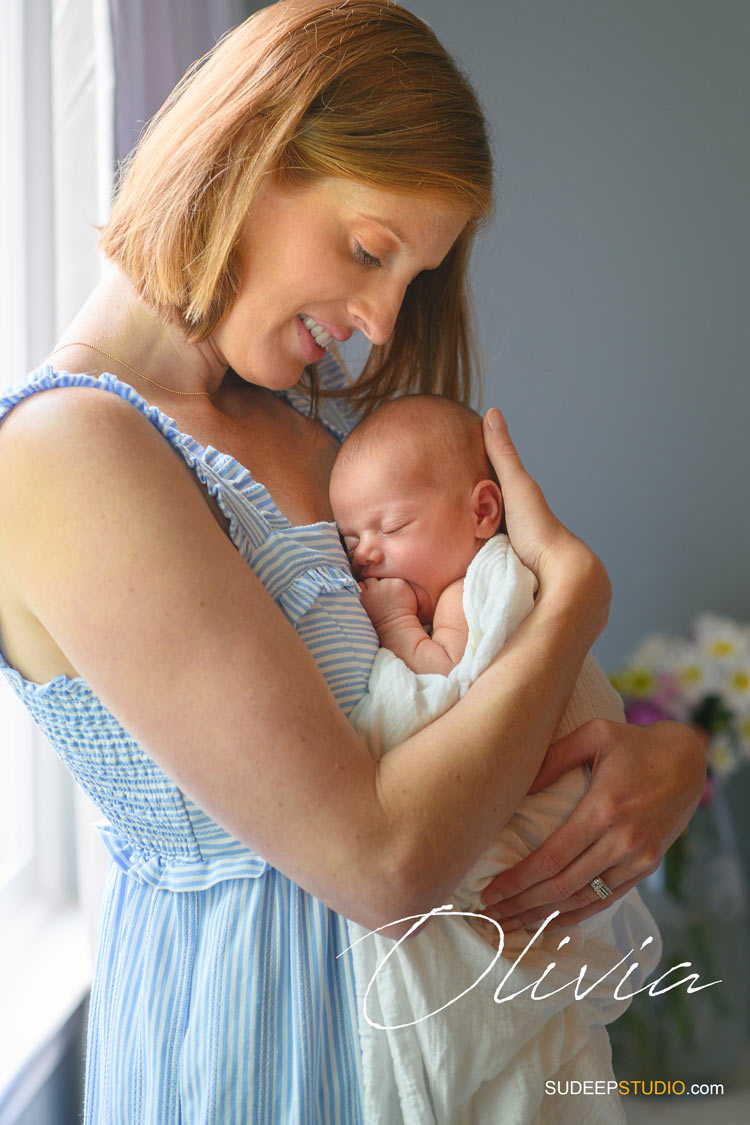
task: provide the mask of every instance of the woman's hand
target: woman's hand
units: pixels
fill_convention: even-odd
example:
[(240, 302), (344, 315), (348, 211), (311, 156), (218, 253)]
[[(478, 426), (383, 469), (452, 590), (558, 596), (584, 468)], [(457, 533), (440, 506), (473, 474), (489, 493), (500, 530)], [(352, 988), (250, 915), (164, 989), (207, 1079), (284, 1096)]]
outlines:
[(558, 520), (548, 506), (540, 486), (526, 471), (509, 434), (505, 420), (500, 411), (493, 407), (484, 417), (484, 437), (487, 453), (497, 474), (503, 497), (505, 520), (510, 540), (521, 561), (538, 577), (541, 595), (560, 594), (563, 604), (574, 607), (591, 625), (593, 642), (606, 624), (611, 590), (605, 568), (596, 555)]
[[(579, 763), (590, 762), (592, 770), (590, 787), (565, 823), (535, 852), (496, 878), (484, 891), (485, 914), (503, 923), (507, 931), (541, 921), (555, 910), (562, 912), (553, 925), (572, 925), (604, 909), (655, 869), (667, 848), (685, 828), (704, 790), (706, 761), (704, 751), (692, 730), (678, 723), (662, 722), (643, 727), (595, 719), (552, 744), (530, 791), (541, 790)], [(589, 883), (599, 875), (614, 892), (613, 898), (601, 900)]]

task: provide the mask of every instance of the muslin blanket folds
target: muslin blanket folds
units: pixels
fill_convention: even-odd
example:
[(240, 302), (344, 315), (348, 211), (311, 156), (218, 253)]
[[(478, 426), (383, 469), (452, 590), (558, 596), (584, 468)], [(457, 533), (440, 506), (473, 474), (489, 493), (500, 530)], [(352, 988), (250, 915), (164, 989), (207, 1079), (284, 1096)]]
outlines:
[[(564, 821), (587, 787), (588, 771), (579, 766), (543, 792), (527, 796), (495, 841), (457, 888), (452, 900), (453, 914), (433, 918), (420, 934), (399, 943), (350, 922), (362, 1049), (364, 1119), (367, 1125), (530, 1125), (548, 1123), (626, 1122), (616, 1093), (580, 1096), (557, 1094), (567, 1080), (614, 1081), (605, 1026), (625, 1010), (629, 1002), (612, 996), (628, 967), (640, 963), (620, 991), (626, 996), (639, 988), (658, 962), (661, 947), (656, 925), (635, 890), (592, 919), (565, 930), (544, 930), (523, 953), (539, 925), (509, 934), (495, 962), (501, 934), (490, 923), (458, 916), (457, 911), (482, 913), (479, 894), (494, 875), (530, 853)], [(470, 630), (466, 653), (449, 675), (417, 675), (387, 649), (378, 651), (366, 694), (353, 713), (352, 722), (366, 738), (373, 754), (380, 756), (454, 705), (532, 609), (535, 579), (514, 554), (506, 535), (490, 539), (473, 560), (464, 584), (464, 609)], [(624, 720), (621, 702), (592, 656), (588, 657), (555, 737), (560, 737), (594, 716)], [(555, 962), (539, 986), (534, 999), (530, 986)], [(575, 999), (574, 986), (586, 968)]]

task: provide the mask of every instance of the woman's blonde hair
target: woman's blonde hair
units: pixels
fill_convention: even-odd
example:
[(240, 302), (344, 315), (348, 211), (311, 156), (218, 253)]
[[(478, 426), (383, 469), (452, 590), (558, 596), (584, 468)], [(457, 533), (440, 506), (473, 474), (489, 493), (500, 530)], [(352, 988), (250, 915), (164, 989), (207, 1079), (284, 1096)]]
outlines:
[(474, 230), (492, 207), (492, 165), (484, 117), (470, 84), (424, 22), (389, 0), (284, 0), (249, 17), (190, 70), (148, 126), (122, 172), (118, 193), (100, 242), (105, 253), (121, 267), (143, 299), (164, 319), (180, 322), (192, 342), (206, 338), (230, 308), (239, 287), (238, 239), (257, 189), (269, 174), (282, 186), (305, 184), (319, 177), (338, 176), (405, 193), (452, 200), (469, 211), (471, 220), (440, 267), (420, 274), (409, 286), (391, 339), (386, 345), (373, 348), (362, 376), (351, 392), (366, 408), (396, 393), (431, 390), (468, 402), (476, 358), (467, 287), (468, 266)]

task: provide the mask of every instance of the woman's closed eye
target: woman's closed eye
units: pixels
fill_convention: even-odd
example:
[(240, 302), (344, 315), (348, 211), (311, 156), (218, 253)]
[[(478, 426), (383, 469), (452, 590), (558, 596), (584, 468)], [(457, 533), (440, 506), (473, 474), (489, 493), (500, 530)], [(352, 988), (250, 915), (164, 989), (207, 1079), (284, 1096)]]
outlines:
[(354, 256), (356, 261), (365, 266), (375, 268), (381, 268), (383, 264), (382, 260), (371, 254), (355, 239), (354, 246)]

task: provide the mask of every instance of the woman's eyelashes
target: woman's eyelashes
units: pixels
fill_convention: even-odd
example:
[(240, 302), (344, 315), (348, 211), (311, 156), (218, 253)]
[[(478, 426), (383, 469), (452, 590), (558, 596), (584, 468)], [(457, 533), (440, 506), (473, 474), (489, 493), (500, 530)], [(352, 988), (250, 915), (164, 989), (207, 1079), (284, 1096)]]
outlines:
[(354, 242), (354, 258), (361, 264), (370, 267), (377, 268), (381, 268), (383, 264), (382, 260), (371, 254), (356, 240)]

